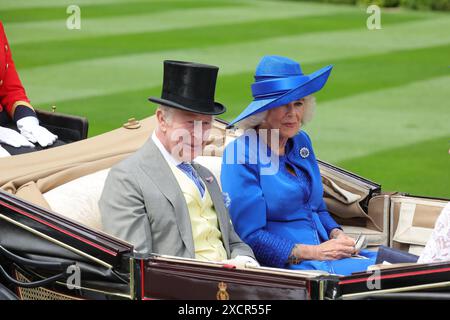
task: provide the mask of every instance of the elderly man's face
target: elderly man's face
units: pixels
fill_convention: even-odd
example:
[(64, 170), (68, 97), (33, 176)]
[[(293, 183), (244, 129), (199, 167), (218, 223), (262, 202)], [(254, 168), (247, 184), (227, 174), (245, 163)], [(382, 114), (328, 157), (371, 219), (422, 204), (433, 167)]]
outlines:
[(163, 132), (165, 141), (163, 143), (168, 151), (176, 158), (180, 159), (182, 161), (190, 162), (196, 157), (202, 154), (202, 151), (205, 146), (208, 139), (213, 119), (212, 115), (205, 115), (176, 109), (172, 109), (169, 119), (164, 119), (163, 121), (159, 121), (160, 128)]
[(279, 129), (280, 138), (290, 138), (294, 136), (300, 131), (301, 123), (305, 109), (304, 104), (304, 98), (294, 101), (286, 105), (275, 108), (269, 110), (265, 119), (264, 126), (266, 128), (275, 129)]

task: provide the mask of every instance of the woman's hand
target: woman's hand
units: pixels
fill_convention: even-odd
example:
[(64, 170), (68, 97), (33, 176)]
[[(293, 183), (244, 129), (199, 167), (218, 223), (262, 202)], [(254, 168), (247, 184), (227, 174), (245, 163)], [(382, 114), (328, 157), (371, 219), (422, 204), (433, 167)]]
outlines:
[(294, 247), (292, 254), (294, 256), (301, 262), (303, 260), (337, 260), (351, 257), (351, 255), (355, 253), (355, 241), (351, 238), (347, 236), (343, 237), (338, 238), (329, 240), (319, 245), (298, 245)]
[(354, 244), (352, 245), (354, 246), (356, 245), (356, 241), (351, 237), (347, 236), (341, 229), (336, 229), (338, 228), (334, 229), (330, 232), (330, 239), (345, 239), (353, 241)]
[(334, 239), (332, 239), (314, 247), (314, 260), (337, 260), (351, 257), (351, 255), (355, 253), (355, 242), (352, 238), (345, 236)]

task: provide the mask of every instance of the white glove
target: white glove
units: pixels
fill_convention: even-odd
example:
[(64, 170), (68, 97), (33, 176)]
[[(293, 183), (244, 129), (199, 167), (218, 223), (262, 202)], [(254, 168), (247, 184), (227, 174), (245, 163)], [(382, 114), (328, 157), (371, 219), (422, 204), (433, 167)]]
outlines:
[(35, 146), (31, 143), (23, 136), (19, 133), (14, 130), (7, 128), (1, 127), (0, 125), (0, 143), (4, 143), (17, 148), (22, 147), (33, 147)]
[(32, 116), (28, 116), (21, 119), (17, 121), (17, 126), (23, 136), (31, 142), (34, 143), (38, 142), (40, 146), (45, 147), (51, 145), (56, 141), (58, 137), (50, 132), (45, 128), (39, 125), (39, 122), (37, 118)]
[(5, 157), (9, 157), (10, 155), (4, 148), (0, 146), (0, 158)]
[(258, 267), (260, 266), (258, 262), (256, 260), (249, 256), (238, 255), (235, 258), (227, 260), (222, 261), (222, 263), (224, 263), (234, 265), (239, 268), (254, 267)]

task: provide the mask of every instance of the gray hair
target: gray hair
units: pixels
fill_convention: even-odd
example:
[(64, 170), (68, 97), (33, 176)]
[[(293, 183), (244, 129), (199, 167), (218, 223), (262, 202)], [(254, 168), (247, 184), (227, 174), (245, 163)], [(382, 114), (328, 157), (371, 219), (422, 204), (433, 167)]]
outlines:
[(159, 105), (158, 109), (162, 111), (163, 116), (168, 124), (171, 124), (172, 120), (173, 112), (174, 111), (173, 108), (165, 106), (166, 105)]
[[(246, 130), (254, 128), (260, 125), (265, 119), (267, 115), (268, 111), (264, 111), (255, 114), (246, 118), (239, 122), (236, 126), (240, 129)], [(316, 104), (316, 100), (314, 96), (310, 95), (303, 98), (304, 100), (304, 104), (303, 106), (305, 109), (301, 122), (302, 125), (304, 125), (312, 120), (314, 113)]]

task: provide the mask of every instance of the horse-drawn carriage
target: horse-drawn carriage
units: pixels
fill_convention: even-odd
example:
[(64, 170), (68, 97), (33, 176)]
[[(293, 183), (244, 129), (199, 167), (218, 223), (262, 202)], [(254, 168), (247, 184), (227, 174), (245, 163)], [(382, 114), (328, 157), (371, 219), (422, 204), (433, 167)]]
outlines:
[[(135, 151), (148, 139), (155, 125), (154, 116), (140, 121), (130, 121), (121, 128), (98, 136), (50, 149), (16, 156), (0, 160), (0, 297), (27, 299), (352, 299), (399, 296), (448, 298), (450, 294), (450, 263), (419, 264), (415, 263), (385, 266), (348, 276), (343, 276), (316, 271), (298, 271), (261, 267), (245, 267), (158, 255), (143, 256), (135, 252), (132, 245), (106, 234), (102, 230), (100, 215), (97, 203), (109, 168)], [(419, 254), (429, 238), (437, 217), (449, 200), (418, 197), (395, 192), (385, 192), (380, 185), (324, 162), (319, 162), (328, 210), (350, 235), (364, 234), (368, 240), (368, 247), (374, 250), (383, 245)], [(203, 155), (196, 160), (208, 168), (219, 178), (223, 146), (238, 135), (238, 131), (226, 129), (226, 123), (216, 119), (210, 141)]]

